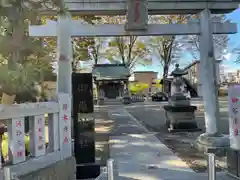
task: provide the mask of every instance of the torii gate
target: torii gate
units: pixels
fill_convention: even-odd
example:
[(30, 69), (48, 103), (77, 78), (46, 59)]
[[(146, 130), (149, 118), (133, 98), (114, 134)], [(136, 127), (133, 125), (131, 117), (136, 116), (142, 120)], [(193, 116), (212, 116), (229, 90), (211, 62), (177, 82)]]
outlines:
[[(200, 22), (198, 22), (187, 24), (147, 24), (148, 16), (147, 0), (140, 0), (130, 1), (127, 1), (127, 19), (128, 21), (126, 25), (114, 25), (112, 24), (96, 25), (81, 24), (81, 21), (76, 20), (72, 20), (70, 15), (66, 16), (59, 16), (58, 22), (48, 21), (46, 25), (30, 26), (29, 31), (29, 36), (42, 37), (46, 37), (50, 36), (58, 38), (58, 69), (57, 88), (57, 92), (71, 93), (71, 65), (72, 59), (71, 36), (127, 36), (131, 35), (142, 36), (178, 35), (188, 35), (193, 34), (200, 35), (200, 71), (201, 69), (200, 77), (204, 90), (202, 91), (203, 95), (205, 111), (206, 134), (201, 135), (199, 140), (207, 139), (203, 137), (218, 133), (217, 132), (217, 125), (219, 118), (219, 108), (217, 91), (216, 86), (216, 69), (214, 56), (213, 39), (212, 34), (228, 34), (237, 32), (237, 25), (229, 22), (224, 23), (216, 22), (212, 23), (211, 13), (209, 9), (203, 9), (200, 13)], [(189, 6), (185, 13), (186, 15), (189, 11)], [(219, 2), (213, 2), (217, 5)], [(182, 4), (179, 0), (178, 4)], [(219, 139), (215, 142), (220, 142)], [(174, 13), (174, 7), (172, 11)]]

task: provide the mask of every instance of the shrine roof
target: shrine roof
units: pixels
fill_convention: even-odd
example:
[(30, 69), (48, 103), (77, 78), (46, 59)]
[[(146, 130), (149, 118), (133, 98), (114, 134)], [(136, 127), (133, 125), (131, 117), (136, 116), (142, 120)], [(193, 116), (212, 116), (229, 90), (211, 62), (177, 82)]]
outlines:
[(128, 67), (127, 67), (123, 64), (96, 64), (98, 65), (94, 65), (92, 73), (93, 73), (93, 76), (96, 81), (111, 80), (126, 80), (130, 76), (130, 72)]

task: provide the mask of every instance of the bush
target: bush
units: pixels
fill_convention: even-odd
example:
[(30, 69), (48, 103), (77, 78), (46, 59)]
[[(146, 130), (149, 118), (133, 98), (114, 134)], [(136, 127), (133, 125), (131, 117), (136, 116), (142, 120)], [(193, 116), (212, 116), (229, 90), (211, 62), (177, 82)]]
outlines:
[[(2, 154), (4, 159), (6, 159), (8, 156), (8, 137), (7, 133), (4, 133), (3, 137), (2, 135)], [(29, 154), (30, 152), (30, 139), (28, 135), (25, 135), (25, 139), (26, 153)]]

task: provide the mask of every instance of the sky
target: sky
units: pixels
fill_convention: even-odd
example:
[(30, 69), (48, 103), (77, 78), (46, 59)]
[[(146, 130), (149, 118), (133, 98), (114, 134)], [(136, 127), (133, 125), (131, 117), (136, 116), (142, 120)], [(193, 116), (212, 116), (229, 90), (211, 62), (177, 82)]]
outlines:
[[(233, 23), (237, 23), (238, 25), (238, 30), (239, 32), (236, 34), (229, 35), (229, 48), (233, 47), (239, 44), (240, 45), (240, 8), (227, 15), (227, 19), (228, 19)], [(226, 73), (228, 72), (235, 71), (238, 69), (240, 69), (240, 63), (238, 64), (234, 62), (236, 59), (237, 58), (233, 55), (235, 54), (228, 53), (226, 56), (226, 60), (222, 62), (222, 67), (224, 68), (224, 72)], [(159, 72), (159, 77), (161, 76), (162, 70), (161, 66), (159, 62), (156, 58), (153, 58), (153, 60), (152, 65), (146, 66), (144, 66), (138, 65), (135, 70), (140, 71), (146, 71), (144, 70)], [(184, 62), (182, 62), (180, 61), (179, 65), (183, 67), (185, 66), (190, 62), (192, 61), (192, 57), (188, 54), (184, 54)]]
[[(236, 46), (239, 45), (240, 47), (240, 8), (229, 14), (227, 14), (227, 19), (228, 19), (233, 23), (237, 23), (239, 33), (229, 35), (229, 40), (228, 47), (231, 51), (231, 48)], [(229, 53), (224, 57), (228, 60), (224, 60), (222, 63), (222, 69), (224, 69), (224, 73), (233, 72), (240, 68), (240, 63), (235, 63), (236, 57), (237, 56), (231, 53)], [(162, 74), (162, 67), (158, 59), (153, 57), (152, 60), (152, 64), (147, 66), (137, 65), (134, 70), (137, 71), (154, 71), (159, 73), (158, 76), (160, 78)], [(186, 53), (182, 55), (182, 56), (179, 63), (181, 68), (183, 68), (189, 64), (193, 61), (193, 57), (188, 53)], [(82, 62), (84, 63), (80, 66), (86, 67), (90, 65), (92, 63), (88, 61), (89, 62)], [(103, 63), (110, 63), (106, 61), (108, 60), (104, 60), (100, 62)], [(170, 71), (173, 70), (174, 66), (173, 65), (170, 69)]]

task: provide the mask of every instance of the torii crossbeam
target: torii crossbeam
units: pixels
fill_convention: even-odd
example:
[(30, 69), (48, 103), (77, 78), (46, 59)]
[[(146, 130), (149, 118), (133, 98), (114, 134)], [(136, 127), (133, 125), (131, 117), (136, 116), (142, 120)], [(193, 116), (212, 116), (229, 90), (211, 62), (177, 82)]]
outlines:
[[(213, 0), (211, 1), (205, 0), (152, 0), (147, 0), (148, 8), (148, 15), (165, 14), (184, 14), (199, 13), (202, 9), (208, 8), (212, 13), (217, 14), (228, 13), (232, 11), (237, 8), (238, 8), (239, 4), (238, 0)], [(127, 6), (128, 2), (133, 1), (131, 2), (138, 1), (144, 1), (142, 0), (64, 0), (65, 6), (73, 15), (125, 15), (127, 11)], [(47, 9), (42, 9), (42, 14), (49, 15), (56, 14), (56, 11)]]
[[(69, 32), (72, 37), (89, 36), (94, 36), (92, 37), (101, 36), (128, 36), (132, 35), (137, 36), (150, 36), (173, 35), (195, 35), (200, 34), (200, 23), (182, 24), (148, 24), (146, 31), (125, 31), (125, 25), (121, 24), (104, 24), (98, 25), (82, 24), (82, 20), (70, 20), (69, 25)], [(46, 25), (34, 25), (29, 27), (29, 35), (39, 37), (57, 37), (57, 29), (58, 23), (55, 21), (47, 21)], [(237, 25), (233, 23), (225, 22), (227, 23), (214, 22), (212, 26), (213, 28), (213, 34), (231, 34), (237, 32)]]

